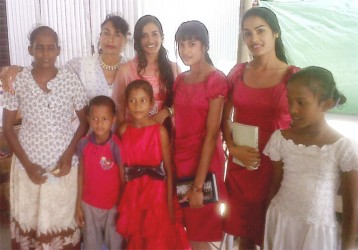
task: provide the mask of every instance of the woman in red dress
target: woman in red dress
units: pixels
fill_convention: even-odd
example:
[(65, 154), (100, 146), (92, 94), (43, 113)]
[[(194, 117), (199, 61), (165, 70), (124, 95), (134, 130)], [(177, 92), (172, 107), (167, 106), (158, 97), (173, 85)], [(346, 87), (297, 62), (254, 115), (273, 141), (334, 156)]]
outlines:
[[(242, 28), (243, 38), (254, 59), (247, 63), (236, 65), (228, 75), (228, 79), (230, 88), (228, 101), (225, 105), (223, 115), (223, 133), (230, 155), (226, 182), (229, 198), (228, 207), (225, 220), (225, 231), (233, 236), (240, 236), (239, 249), (255, 249), (256, 245), (262, 245), (265, 213), (268, 191), (272, 176), (272, 164), (268, 157), (261, 153), (274, 130), (288, 128), (291, 120), (288, 109), (286, 85), (288, 78), (299, 69), (288, 65), (281, 37), (281, 30), (276, 15), (266, 7), (257, 7), (249, 10), (244, 15), (242, 21)], [(258, 126), (259, 130), (259, 149), (234, 145), (230, 125), (233, 111), (233, 121), (249, 125)], [(238, 165), (232, 162), (233, 156), (241, 161), (243, 166)]]
[(226, 196), (224, 181), (224, 156), (220, 131), (221, 116), (228, 89), (227, 81), (225, 75), (213, 66), (207, 51), (209, 47), (208, 32), (205, 26), (197, 21), (191, 21), (181, 24), (176, 33), (175, 38), (178, 45), (179, 54), (182, 60), (191, 69), (178, 76), (174, 84), (174, 116), (175, 128), (173, 140), (174, 148), (174, 160), (177, 178), (195, 176), (193, 185), (186, 197), (189, 202), (189, 207), (183, 208), (184, 216), (184, 223), (193, 249), (210, 249), (209, 241), (221, 241), (223, 236), (222, 223), (220, 212), (220, 202), (203, 205), (202, 187), (208, 172), (215, 173), (219, 192), (219, 199), (223, 200)]

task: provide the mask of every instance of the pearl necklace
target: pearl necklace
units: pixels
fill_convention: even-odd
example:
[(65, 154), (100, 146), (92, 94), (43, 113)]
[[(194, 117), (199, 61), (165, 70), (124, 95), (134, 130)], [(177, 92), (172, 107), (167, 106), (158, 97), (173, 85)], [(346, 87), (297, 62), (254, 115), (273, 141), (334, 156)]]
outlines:
[(120, 60), (114, 65), (108, 65), (105, 63), (104, 62), (101, 55), (99, 57), (99, 63), (102, 68), (106, 70), (111, 71), (117, 70), (120, 64)]

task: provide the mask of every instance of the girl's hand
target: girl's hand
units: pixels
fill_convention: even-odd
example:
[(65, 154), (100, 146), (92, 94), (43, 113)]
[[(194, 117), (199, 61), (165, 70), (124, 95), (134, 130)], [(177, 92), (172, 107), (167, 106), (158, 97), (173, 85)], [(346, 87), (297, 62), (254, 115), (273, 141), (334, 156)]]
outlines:
[(0, 73), (0, 79), (2, 83), (2, 87), (4, 92), (8, 92), (12, 94), (14, 94), (14, 92), (13, 83), (17, 75), (22, 69), (21, 67), (14, 65), (13, 66), (9, 66), (3, 67)]
[(259, 167), (261, 159), (260, 158), (260, 154), (258, 150), (257, 149), (246, 146), (233, 146), (229, 148), (229, 150), (230, 154), (237, 159), (241, 161), (248, 170), (255, 170)]
[(70, 173), (71, 170), (72, 156), (71, 156), (65, 152), (60, 158), (57, 164), (57, 167), (51, 172), (57, 177), (59, 177), (64, 176)]
[(192, 208), (200, 208), (204, 206), (203, 203), (203, 192), (201, 191), (193, 191), (193, 190), (188, 193), (189, 206)]
[(28, 176), (33, 183), (39, 185), (45, 183), (47, 179), (47, 177), (43, 175), (47, 172), (41, 167), (42, 166), (32, 163), (29, 164), (25, 166), (24, 166)]
[(75, 218), (77, 223), (81, 228), (83, 227), (85, 223), (85, 219), (83, 213), (82, 207), (80, 203), (79, 205), (76, 206)]

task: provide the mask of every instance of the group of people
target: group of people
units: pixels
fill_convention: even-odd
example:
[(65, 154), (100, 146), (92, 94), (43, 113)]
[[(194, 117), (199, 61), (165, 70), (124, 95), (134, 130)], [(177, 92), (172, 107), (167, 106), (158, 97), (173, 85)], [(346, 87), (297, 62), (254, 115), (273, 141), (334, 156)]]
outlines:
[[(313, 66), (302, 69), (288, 64), (282, 40), (282, 35), (276, 15), (269, 8), (255, 7), (245, 13), (241, 22), (243, 38), (254, 59), (249, 62), (235, 65), (227, 77), (214, 66), (209, 55), (209, 33), (204, 24), (198, 21), (188, 21), (181, 24), (177, 30), (175, 38), (180, 58), (190, 69), (182, 74), (178, 66), (169, 60), (163, 44), (164, 32), (157, 17), (147, 15), (140, 18), (134, 27), (134, 48), (137, 56), (128, 62), (119, 55), (127, 41), (128, 23), (119, 16), (108, 16), (101, 26), (99, 54), (71, 60), (64, 67), (56, 68), (55, 63), (60, 51), (57, 34), (50, 27), (42, 26), (33, 30), (30, 36), (29, 54), (34, 58), (32, 66), (24, 68), (13, 66), (3, 73), (3, 81), (7, 90), (3, 97), (3, 130), (14, 155), (11, 170), (11, 223), (12, 245), (14, 249), (71, 249), (80, 247), (82, 227), (84, 249), (101, 249), (104, 245), (110, 249), (210, 249), (210, 242), (223, 240), (224, 232), (239, 237), (239, 249), (254, 249), (258, 246), (269, 249), (354, 249), (358, 220), (358, 146), (328, 126), (324, 117), (326, 111), (345, 102), (345, 97), (337, 89), (331, 72), (320, 67)], [(259, 127), (258, 149), (234, 144), (231, 122), (236, 122)], [(219, 201), (204, 205), (203, 185), (209, 172), (215, 174)], [(175, 194), (176, 179), (193, 177), (191, 188), (180, 201)], [(338, 228), (334, 207), (334, 198), (339, 186), (343, 197), (342, 232)], [(14, 131), (17, 111), (21, 109), (22, 127), (18, 137)], [(230, 156), (226, 159), (223, 148), (223, 138)], [(77, 126), (73, 129), (73, 111), (77, 115)], [(183, 207), (178, 204), (185, 199), (190, 205)], [(224, 215), (220, 211), (222, 202), (226, 205)], [(242, 162), (242, 166), (233, 162), (234, 157)], [(226, 180), (224, 176), (227, 159)]]

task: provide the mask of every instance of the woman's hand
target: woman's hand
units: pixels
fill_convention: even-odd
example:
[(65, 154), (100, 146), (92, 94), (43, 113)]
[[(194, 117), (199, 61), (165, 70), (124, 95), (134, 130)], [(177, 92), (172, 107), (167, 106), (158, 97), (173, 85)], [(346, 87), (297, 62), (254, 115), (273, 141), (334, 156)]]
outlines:
[(80, 228), (81, 226), (81, 229), (84, 225), (85, 224), (85, 220), (81, 204), (80, 203), (76, 205), (75, 217), (76, 221)]
[(166, 119), (166, 118), (170, 116), (169, 111), (168, 112), (167, 108), (164, 108), (161, 110), (156, 114), (151, 117), (159, 124), (163, 124), (163, 123)]
[(254, 148), (246, 146), (232, 146), (228, 148), (231, 155), (242, 162), (247, 169), (251, 171), (255, 170), (259, 167), (261, 159), (260, 158), (260, 154), (258, 150)]
[(39, 185), (45, 183), (47, 179), (47, 177), (43, 175), (47, 172), (41, 167), (42, 166), (32, 163), (30, 163), (25, 166), (24, 167), (28, 176), (33, 183)]
[(0, 79), (2, 83), (2, 87), (4, 92), (8, 92), (12, 94), (14, 94), (14, 92), (13, 83), (17, 75), (22, 69), (23, 68), (15, 65), (11, 66), (9, 66), (3, 67), (0, 73)]
[(65, 152), (60, 158), (57, 164), (57, 167), (51, 172), (57, 177), (59, 177), (64, 176), (70, 173), (71, 170), (72, 156)]
[(192, 208), (200, 208), (204, 206), (203, 201), (204, 197), (203, 196), (203, 192), (201, 191), (197, 191), (191, 190), (188, 194), (189, 206)]

